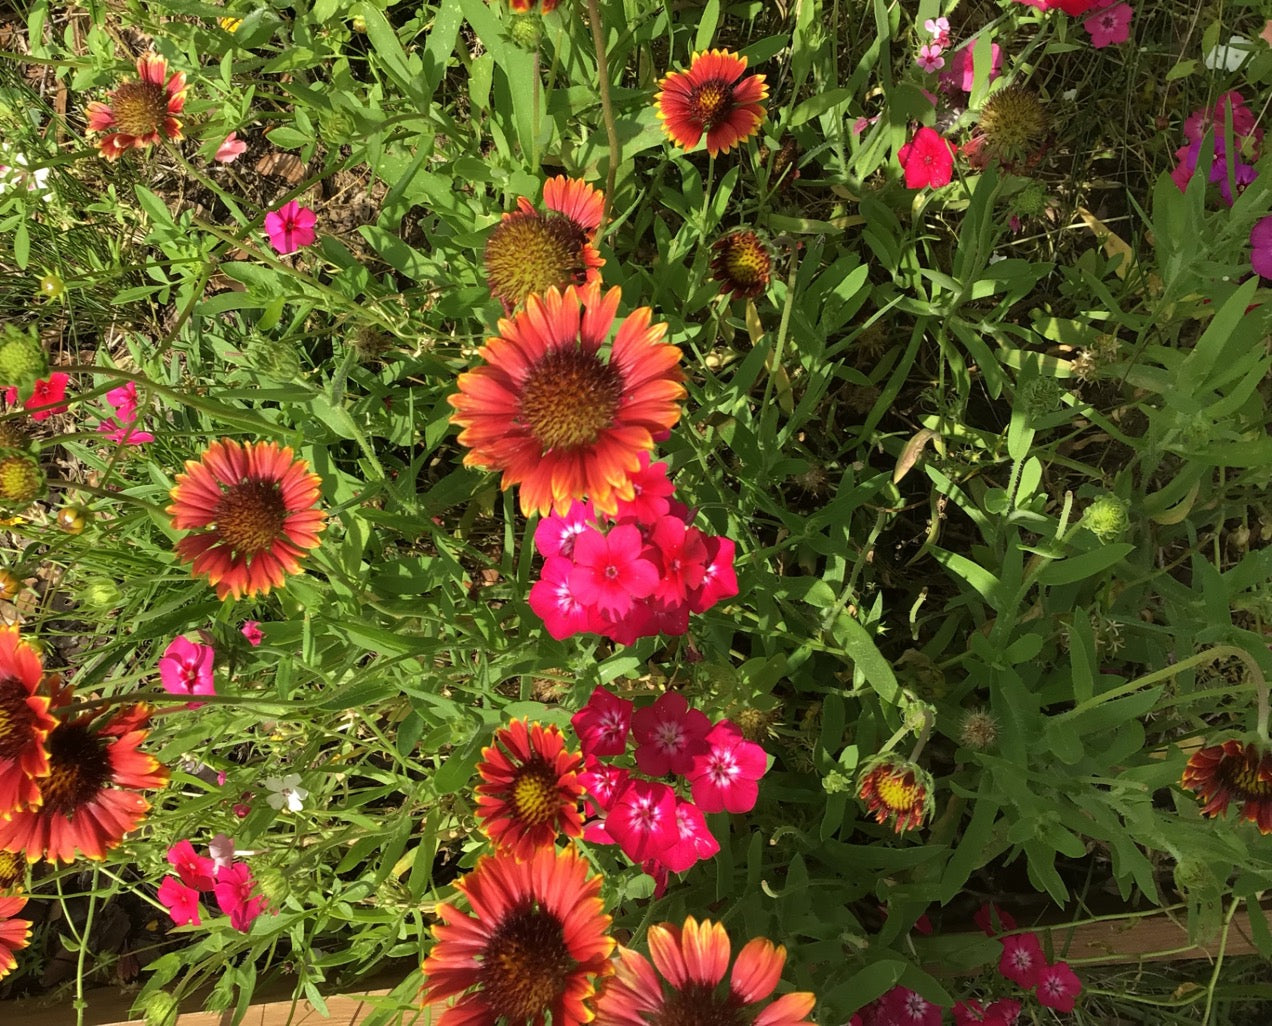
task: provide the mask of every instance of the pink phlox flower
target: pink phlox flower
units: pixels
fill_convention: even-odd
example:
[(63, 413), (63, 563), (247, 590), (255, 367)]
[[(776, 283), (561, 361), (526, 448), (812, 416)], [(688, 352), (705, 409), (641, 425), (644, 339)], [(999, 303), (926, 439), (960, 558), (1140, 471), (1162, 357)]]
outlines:
[(300, 206), (296, 200), (292, 200), (279, 208), (266, 214), (264, 221), (264, 228), (272, 247), (281, 255), (285, 256), (313, 243), (315, 239), (316, 214), (312, 209)]
[(977, 1026), (986, 1022), (986, 1010), (980, 1001), (975, 999), (967, 999), (969, 1000), (956, 1002), (952, 1010), (956, 1026)]
[(694, 767), (695, 756), (707, 751), (706, 739), (711, 729), (711, 722), (702, 711), (689, 708), (687, 700), (677, 692), (666, 692), (651, 705), (636, 711), (632, 718), (632, 728), (637, 744), (635, 755), (638, 768), (649, 776), (657, 777), (671, 774), (688, 775)]
[(644, 525), (654, 524), (660, 517), (668, 514), (670, 506), (669, 498), (674, 492), (674, 486), (668, 478), (668, 465), (664, 462), (650, 463), (649, 453), (640, 453), (641, 467), (629, 477), (635, 494), (631, 500), (618, 500), (615, 520), (631, 518)]
[(1001, 939), (1003, 949), (998, 967), (1001, 975), (1026, 989), (1032, 988), (1038, 980), (1040, 971), (1047, 964), (1038, 937), (1032, 933), (1006, 936)]
[(246, 151), (247, 143), (237, 139), (235, 131), (231, 131), (215, 151), (214, 158), (219, 163), (231, 163)]
[(571, 722), (585, 755), (604, 756), (620, 755), (625, 752), (634, 707), (632, 702), (618, 697), (604, 687), (596, 686), (585, 706), (572, 716)]
[(993, 937), (1016, 928), (1017, 924), (1012, 915), (993, 903), (984, 903), (973, 916), (973, 923), (988, 936)]
[(1232, 206), (1235, 200), (1234, 193), (1238, 196), (1257, 179), (1257, 170), (1252, 166), (1236, 160), (1231, 179), (1228, 173), (1229, 169), (1227, 160), (1216, 158), (1212, 165), (1209, 179), (1211, 183), (1218, 182), (1220, 194), (1228, 206)]
[[(975, 58), (974, 51), (976, 39), (973, 37), (956, 50), (951, 60), (940, 75), (940, 87), (948, 92), (959, 90), (968, 93), (972, 91), (975, 78)], [(996, 43), (991, 43), (990, 56), (990, 67), (986, 81), (993, 81), (1000, 73), (1002, 53), (1000, 46)]]
[(1183, 130), (1186, 138), (1191, 142), (1199, 142), (1211, 127), (1215, 127), (1220, 147), (1224, 145), (1227, 121), (1231, 120), (1232, 134), (1237, 141), (1253, 136), (1257, 144), (1262, 138), (1263, 132), (1257, 123), (1255, 114), (1246, 104), (1240, 93), (1234, 90), (1221, 95), (1213, 108), (1202, 107), (1196, 110), (1184, 121)]
[(545, 558), (558, 556), (568, 558), (572, 557), (575, 539), (586, 530), (594, 529), (595, 513), (591, 503), (575, 500), (565, 515), (550, 514), (539, 521), (534, 534), (534, 543), (539, 554)]
[(1272, 215), (1261, 218), (1252, 228), (1250, 236), (1250, 243), (1252, 248), (1251, 259), (1252, 269), (1264, 279), (1272, 280)]
[(694, 800), (706, 812), (746, 813), (753, 809), (758, 796), (758, 780), (767, 772), (767, 756), (761, 746), (745, 739), (737, 726), (726, 719), (717, 723), (706, 736), (707, 751), (695, 756), (689, 776)]
[(215, 864), (211, 858), (197, 855), (190, 840), (183, 840), (170, 847), (167, 853), (167, 860), (174, 868), (183, 884), (198, 891), (212, 891), (214, 884)]
[(631, 608), (619, 618), (601, 616), (598, 632), (619, 644), (630, 645), (640, 638), (659, 635), (660, 631), (655, 619), (652, 601), (648, 598), (635, 600)]
[(158, 888), (157, 897), (168, 911), (175, 925), (180, 926), (191, 924), (200, 927), (199, 907), (200, 891), (187, 886), (175, 877), (166, 876)]
[[(629, 770), (601, 762), (592, 755), (585, 755), (584, 771), (578, 775), (578, 779), (595, 803), (598, 810), (606, 812), (611, 809), (615, 800), (626, 786), (631, 775)], [(595, 815), (596, 808), (588, 812)]]
[(707, 550), (706, 567), (701, 585), (689, 593), (687, 600), (690, 610), (698, 614), (705, 612), (721, 600), (738, 595), (738, 585), (734, 565), (736, 546), (732, 539), (715, 536), (704, 536), (704, 544)]
[(1125, 42), (1129, 36), (1133, 10), (1128, 3), (1120, 3), (1094, 14), (1083, 22), (1083, 26), (1090, 35), (1093, 48), (1098, 49)]
[(882, 1009), (897, 1026), (940, 1026), (942, 1015), (941, 1007), (930, 1002), (914, 991), (898, 986), (886, 993), (882, 1000)]
[(658, 569), (644, 553), (644, 545), (639, 529), (632, 524), (618, 524), (605, 536), (597, 532), (588, 532), (580, 535), (575, 542), (573, 558), (575, 564), (569, 575), (569, 584), (574, 595), (582, 604), (593, 607), (613, 617), (622, 617), (631, 607), (634, 600), (646, 597), (653, 593), (659, 582)]
[[(216, 695), (213, 676), (214, 649), (210, 646), (192, 642), (183, 637), (178, 637), (169, 644), (159, 662), (159, 669), (162, 686), (168, 693), (176, 695), (202, 695), (211, 696)], [(188, 701), (187, 708), (194, 709), (201, 707), (204, 703)]]
[(140, 445), (154, 441), (154, 435), (148, 432), (136, 430), (130, 425), (121, 425), (112, 417), (103, 419), (98, 425), (97, 432), (106, 435), (107, 439), (117, 444)]
[(678, 841), (679, 833), (675, 814), (676, 800), (673, 790), (666, 783), (632, 779), (616, 798), (605, 819), (605, 829), (633, 862), (639, 863), (656, 856)]
[(928, 187), (938, 188), (948, 184), (952, 178), (955, 151), (953, 144), (930, 127), (924, 126), (919, 128), (914, 137), (897, 151), (898, 160), (905, 174), (906, 188), (916, 189)]
[[(39, 379), (34, 384), (32, 394), (22, 401), (23, 408), (29, 412), (34, 420), (44, 420), (55, 414), (65, 413), (68, 407), (63, 401), (70, 376), (63, 372), (52, 372), (47, 379)], [(16, 404), (18, 397), (17, 389), (11, 387), (6, 392), (6, 399), (11, 406)]]
[(264, 639), (264, 635), (260, 628), (259, 622), (254, 620), (249, 620), (244, 622), (241, 628), (241, 633), (253, 648), (260, 645)]
[(676, 840), (664, 850), (654, 855), (653, 860), (671, 872), (685, 872), (698, 861), (709, 859), (720, 850), (719, 844), (708, 828), (703, 810), (692, 802), (676, 798), (675, 818), (678, 835)]
[(134, 423), (136, 419), (138, 402), (136, 382), (129, 381), (124, 385), (109, 390), (106, 394), (106, 398), (114, 410), (120, 422), (124, 424)]
[(931, 73), (939, 71), (944, 68), (946, 62), (942, 54), (942, 48), (939, 44), (934, 43), (930, 44), (923, 44), (920, 48), (916, 61), (917, 66), (921, 68), (924, 72)]
[(1021, 1002), (1014, 999), (999, 999), (992, 1002), (986, 1011), (986, 1023), (990, 1026), (1015, 1026), (1022, 1008)]
[(925, 20), (923, 28), (933, 37), (933, 42), (942, 48), (948, 46), (950, 41), (950, 28), (948, 20), (944, 17), (936, 17), (938, 18)]
[(591, 630), (596, 626), (597, 616), (591, 605), (581, 601), (572, 582), (573, 563), (565, 557), (550, 557), (545, 562), (538, 581), (532, 585), (528, 598), (529, 607), (543, 622), (550, 635), (555, 639), (560, 640), (578, 633)]
[(706, 573), (708, 553), (702, 532), (686, 525), (683, 520), (669, 515), (658, 518), (651, 536), (651, 544), (660, 557), (661, 577), (652, 597), (670, 605), (684, 603), (690, 591), (701, 586)]
[(223, 832), (216, 834), (209, 843), (208, 849), (209, 855), (214, 865), (214, 876), (221, 870), (229, 867), (233, 862), (235, 851), (235, 841)]
[(1043, 1005), (1064, 1013), (1072, 1012), (1076, 997), (1081, 993), (1082, 984), (1079, 978), (1065, 962), (1060, 962), (1040, 968), (1036, 979), (1038, 1001)]
[(230, 918), (231, 927), (241, 932), (247, 933), (252, 923), (262, 912), (266, 903), (263, 895), (252, 893), (256, 885), (250, 869), (245, 863), (239, 862), (220, 870), (215, 881), (214, 893), (219, 909)]

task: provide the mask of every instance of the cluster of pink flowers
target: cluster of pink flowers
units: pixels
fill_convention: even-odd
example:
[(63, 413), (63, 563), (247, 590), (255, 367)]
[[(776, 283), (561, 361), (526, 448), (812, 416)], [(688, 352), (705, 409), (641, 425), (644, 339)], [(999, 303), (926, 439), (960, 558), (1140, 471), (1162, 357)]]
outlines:
[[(1170, 175), (1182, 192), (1186, 189), (1196, 171), (1203, 147), (1207, 140), (1213, 140), (1213, 158), (1208, 179), (1211, 184), (1218, 184), (1221, 197), (1230, 207), (1237, 196), (1258, 177), (1252, 163), (1258, 159), (1263, 133), (1252, 110), (1246, 106), (1240, 92), (1230, 91), (1222, 95), (1213, 108), (1204, 107), (1194, 111), (1184, 122), (1185, 143), (1175, 153), (1178, 163)], [(1231, 156), (1226, 150), (1228, 129), (1232, 134), (1235, 151)]]
[[(184, 637), (178, 637), (168, 645), (158, 663), (162, 687), (167, 693), (181, 696), (196, 695), (212, 696), (216, 694), (213, 676), (214, 648), (210, 645), (193, 642)], [(202, 702), (191, 701), (187, 703), (187, 709), (196, 709), (202, 706)]]
[(1042, 11), (1059, 10), (1072, 17), (1088, 15), (1083, 22), (1083, 27), (1091, 37), (1093, 47), (1097, 49), (1125, 42), (1129, 37), (1129, 28), (1133, 15), (1133, 8), (1127, 3), (1114, 0), (1017, 0)]
[(932, 37), (931, 41), (921, 45), (916, 63), (924, 71), (929, 73), (940, 71), (946, 63), (942, 55), (950, 40), (948, 20), (943, 17), (927, 19), (924, 24), (924, 29)]
[[(657, 881), (657, 895), (664, 893), (669, 873), (686, 871), (697, 861), (713, 857), (720, 847), (706, 825), (704, 813), (751, 811), (758, 797), (758, 781), (767, 770), (767, 757), (762, 747), (745, 739), (737, 726), (725, 718), (712, 725), (704, 713), (690, 708), (684, 696), (670, 691), (642, 709), (599, 686), (571, 721), (585, 757), (585, 770), (579, 777), (591, 798), (583, 838), (598, 844), (615, 844)], [(629, 735), (635, 738), (634, 767), (643, 777), (606, 759), (627, 754)], [(691, 800), (680, 797), (672, 786), (654, 777), (682, 776), (690, 788)]]
[(213, 892), (219, 910), (229, 917), (232, 928), (246, 933), (265, 907), (266, 899), (256, 892), (256, 882), (247, 863), (234, 861), (234, 841), (220, 833), (210, 842), (208, 857), (198, 855), (189, 840), (180, 841), (168, 850), (167, 859), (178, 875), (165, 877), (158, 890), (158, 897), (177, 926), (192, 924), (200, 927), (199, 902), (202, 893)]
[[(38, 379), (34, 384), (32, 394), (22, 400), (23, 409), (29, 412), (33, 420), (43, 420), (53, 415), (66, 412), (68, 406), (63, 402), (70, 376), (63, 372), (51, 372), (47, 379)], [(8, 386), (4, 394), (8, 407), (16, 407), (19, 401), (19, 392), (16, 386)]]
[(110, 390), (106, 394), (107, 400), (115, 411), (114, 416), (106, 417), (98, 424), (97, 431), (116, 444), (139, 445), (154, 441), (154, 435), (136, 427), (138, 416), (138, 404), (136, 384), (130, 381), (124, 385)]
[(574, 501), (565, 517), (553, 514), (540, 521), (533, 540), (545, 563), (527, 598), (531, 609), (542, 619), (549, 633), (558, 640), (583, 632), (596, 632), (624, 645), (657, 634), (681, 635), (687, 632), (690, 612), (702, 613), (721, 600), (739, 593), (733, 565), (735, 546), (729, 538), (708, 535), (691, 525), (693, 512), (670, 497), (675, 490), (667, 476), (666, 463), (650, 463), (644, 455), (640, 471), (633, 476), (634, 498), (619, 502), (616, 516), (600, 518), (590, 503)]

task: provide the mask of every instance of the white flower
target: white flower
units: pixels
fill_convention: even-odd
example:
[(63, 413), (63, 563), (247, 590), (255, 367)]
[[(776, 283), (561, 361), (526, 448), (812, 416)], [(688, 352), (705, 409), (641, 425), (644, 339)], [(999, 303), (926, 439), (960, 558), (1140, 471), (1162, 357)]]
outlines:
[(299, 786), (302, 778), (297, 774), (288, 774), (281, 778), (273, 777), (264, 779), (264, 785), (271, 793), (266, 798), (268, 804), (276, 810), (281, 810), (285, 803), (290, 812), (298, 812), (302, 810), (304, 799), (308, 797), (309, 791)]
[(17, 152), (12, 158), (14, 166), (0, 163), (0, 192), (7, 191), (10, 187), (19, 185), (25, 180), (27, 190), (46, 201), (52, 200), (51, 191), (48, 185), (50, 169), (46, 167), (29, 170), (29, 164), (25, 155)]

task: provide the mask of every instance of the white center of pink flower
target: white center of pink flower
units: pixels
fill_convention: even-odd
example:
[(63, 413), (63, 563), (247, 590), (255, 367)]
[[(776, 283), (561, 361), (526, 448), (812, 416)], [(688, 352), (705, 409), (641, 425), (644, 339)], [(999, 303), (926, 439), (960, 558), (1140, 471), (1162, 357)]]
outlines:
[(905, 999), (905, 1011), (907, 1016), (916, 1022), (922, 1021), (925, 1017), (929, 1006), (927, 1001), (916, 993), (911, 992)]
[(676, 753), (685, 745), (685, 737), (681, 727), (677, 722), (665, 721), (656, 728), (654, 735), (654, 743), (656, 747), (667, 753)]
[(1017, 947), (1012, 952), (1010, 956), (1010, 960), (1015, 967), (1023, 970), (1028, 968), (1032, 965), (1033, 959), (1029, 952), (1022, 947)]
[(717, 786), (726, 787), (738, 777), (740, 771), (732, 752), (724, 751), (715, 751), (708, 757), (707, 766), (707, 774)]

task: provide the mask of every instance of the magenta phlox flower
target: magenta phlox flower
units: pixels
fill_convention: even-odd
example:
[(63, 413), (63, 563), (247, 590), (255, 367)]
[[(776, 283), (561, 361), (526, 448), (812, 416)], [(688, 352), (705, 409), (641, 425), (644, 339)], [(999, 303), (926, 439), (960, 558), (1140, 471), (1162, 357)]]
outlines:
[(138, 402), (135, 382), (130, 382), (106, 392), (106, 398), (115, 411), (114, 416), (104, 418), (98, 425), (96, 430), (107, 436), (109, 440), (118, 444), (139, 445), (154, 441), (154, 434), (134, 428), (138, 418)]
[(1212, 165), (1209, 179), (1211, 183), (1218, 182), (1220, 194), (1228, 206), (1232, 206), (1236, 197), (1257, 179), (1257, 172), (1255, 168), (1238, 160), (1234, 161), (1234, 167), (1230, 179), (1228, 161), (1217, 157)]
[(675, 816), (676, 798), (672, 788), (661, 782), (632, 779), (617, 797), (605, 820), (605, 829), (632, 862), (642, 862), (657, 855), (679, 840), (679, 832)]
[(710, 813), (725, 811), (732, 813), (745, 813), (754, 808), (758, 795), (758, 780), (766, 773), (768, 763), (766, 754), (761, 746), (744, 738), (739, 728), (728, 720), (720, 720), (704, 738), (708, 749), (694, 757), (689, 775), (694, 800), (703, 811)]
[[(39, 379), (35, 381), (31, 395), (21, 401), (23, 408), (30, 413), (33, 420), (44, 420), (55, 414), (65, 413), (68, 407), (63, 401), (69, 381), (69, 375), (63, 372), (52, 372), (47, 379)], [(19, 401), (18, 387), (10, 386), (5, 389), (5, 400), (10, 407), (16, 406)]]
[(1114, 6), (1108, 7), (1090, 16), (1083, 22), (1083, 26), (1090, 35), (1093, 48), (1098, 49), (1125, 42), (1129, 36), (1133, 10), (1128, 3), (1119, 3)]
[(217, 875), (214, 892), (219, 909), (230, 918), (231, 926), (241, 932), (247, 933), (252, 923), (264, 910), (265, 900), (263, 895), (253, 894), (256, 884), (249, 867), (245, 863), (239, 862), (220, 870)]
[(701, 585), (690, 592), (687, 599), (690, 611), (701, 614), (723, 599), (734, 597), (738, 594), (738, 585), (734, 565), (736, 545), (730, 538), (715, 536), (706, 536), (703, 541), (707, 551), (706, 567)]
[(685, 872), (697, 862), (711, 858), (720, 850), (719, 844), (708, 828), (703, 810), (692, 802), (677, 798), (675, 809), (675, 818), (678, 835), (676, 841), (665, 849), (653, 856), (653, 860), (672, 872)]
[(284, 256), (292, 254), (301, 248), (312, 244), (315, 240), (316, 214), (311, 208), (300, 206), (296, 200), (292, 200), (279, 208), (266, 214), (264, 221), (264, 228), (271, 245), (279, 254)]
[(595, 801), (595, 809), (590, 810), (589, 814), (593, 814), (598, 810), (608, 812), (631, 778), (630, 770), (601, 762), (593, 756), (586, 755), (584, 765), (584, 771), (578, 775), (579, 782), (583, 785), (591, 799)]
[(887, 992), (882, 999), (880, 1009), (886, 1021), (897, 1026), (940, 1026), (942, 1019), (942, 1007), (930, 1002), (914, 991), (898, 986)]
[(631, 500), (618, 499), (615, 520), (633, 519), (644, 525), (653, 524), (661, 517), (667, 515), (670, 509), (670, 497), (674, 492), (674, 486), (668, 476), (668, 465), (664, 462), (650, 463), (649, 453), (640, 453), (640, 468), (630, 476), (634, 494)]
[(917, 66), (927, 73), (937, 72), (944, 68), (946, 62), (942, 54), (942, 47), (936, 43), (924, 44), (920, 47), (916, 62)]
[[(956, 50), (947, 64), (940, 74), (940, 87), (948, 92), (960, 90), (967, 93), (972, 91), (975, 78), (975, 61), (974, 50), (976, 41), (974, 36)], [(998, 43), (991, 43), (990, 64), (987, 81), (992, 81), (999, 76), (1001, 64), (1002, 52)]]
[(672, 516), (661, 516), (656, 522), (650, 540), (659, 557), (662, 574), (652, 597), (668, 605), (679, 605), (685, 602), (690, 591), (701, 586), (706, 573), (708, 553), (702, 532), (687, 525), (682, 519)]
[(632, 718), (632, 730), (637, 743), (635, 754), (637, 765), (642, 772), (655, 777), (675, 774), (687, 776), (693, 768), (695, 756), (707, 750), (706, 738), (711, 729), (710, 721), (702, 711), (689, 708), (687, 700), (679, 692), (666, 692), (651, 705), (636, 711)]
[(562, 557), (551, 557), (545, 561), (539, 579), (531, 588), (527, 603), (543, 622), (550, 635), (558, 640), (592, 629), (596, 626), (598, 618), (591, 605), (582, 603), (572, 582), (574, 565), (570, 559)]
[(1221, 95), (1213, 108), (1204, 107), (1196, 110), (1184, 121), (1183, 128), (1185, 137), (1191, 142), (1199, 142), (1213, 126), (1219, 142), (1218, 146), (1223, 147), (1227, 124), (1230, 120), (1233, 138), (1240, 141), (1252, 136), (1257, 144), (1262, 139), (1263, 130), (1258, 126), (1255, 113), (1248, 107), (1240, 93), (1234, 90)]
[(199, 904), (200, 894), (199, 890), (189, 887), (173, 876), (166, 876), (158, 888), (157, 895), (159, 900), (168, 911), (175, 925), (180, 926), (191, 924), (197, 926), (201, 925), (199, 914)]
[(252, 647), (257, 647), (264, 641), (264, 635), (260, 628), (259, 622), (254, 620), (249, 620), (244, 622), (241, 628), (241, 633), (246, 639)]
[[(216, 694), (213, 676), (214, 649), (210, 646), (192, 642), (183, 637), (178, 637), (169, 644), (159, 662), (159, 669), (162, 686), (168, 693), (176, 695), (199, 695), (212, 696)], [(187, 708), (196, 709), (206, 703), (188, 701)]]
[(565, 515), (561, 516), (554, 513), (542, 518), (536, 527), (533, 541), (539, 554), (545, 558), (558, 557), (572, 558), (575, 539), (595, 522), (596, 517), (592, 503), (575, 500)]
[(1076, 999), (1082, 990), (1081, 980), (1065, 962), (1059, 962), (1052, 965), (1046, 965), (1041, 968), (1037, 976), (1036, 991), (1039, 1002), (1043, 1005), (1063, 1013), (1072, 1012)]
[(197, 855), (190, 840), (182, 840), (170, 847), (167, 853), (167, 860), (174, 868), (183, 884), (198, 891), (209, 891), (213, 889), (216, 866), (212, 858)]
[(631, 609), (634, 600), (649, 596), (659, 584), (658, 568), (644, 553), (644, 543), (638, 527), (630, 524), (618, 524), (605, 535), (598, 532), (585, 532), (576, 538), (573, 557), (574, 566), (569, 575), (569, 583), (574, 596), (582, 603), (614, 617), (621, 617)]
[(618, 697), (604, 687), (597, 686), (584, 707), (572, 716), (571, 722), (585, 755), (600, 756), (620, 755), (625, 752), (634, 707), (632, 702)]
[(1250, 236), (1250, 243), (1252, 248), (1251, 259), (1252, 269), (1264, 279), (1272, 280), (1272, 215), (1261, 218), (1252, 228)]
[(1037, 982), (1040, 972), (1047, 963), (1038, 938), (1034, 933), (1026, 933), (1007, 936), (1001, 939), (1003, 949), (999, 964), (999, 972), (1006, 978), (1026, 989), (1032, 988)]

